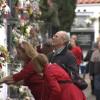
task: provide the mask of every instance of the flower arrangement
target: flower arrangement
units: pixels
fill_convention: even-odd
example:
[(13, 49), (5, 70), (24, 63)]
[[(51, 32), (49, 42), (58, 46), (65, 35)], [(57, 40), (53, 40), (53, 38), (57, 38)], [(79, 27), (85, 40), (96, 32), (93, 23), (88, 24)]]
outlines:
[(14, 100), (12, 99), (17, 100), (33, 100), (34, 98), (31, 93), (29, 89), (25, 86), (20, 85), (22, 86), (18, 85), (19, 86), (11, 85), (9, 86), (10, 90), (9, 97), (8, 96), (7, 100)]
[(0, 68), (2, 68), (2, 65), (6, 62), (8, 61), (9, 55), (7, 48), (3, 47), (5, 46), (0, 45)]
[(10, 15), (10, 7), (8, 5), (6, 0), (0, 0), (0, 24), (2, 25), (3, 24), (3, 20), (4, 18), (8, 18)]
[(41, 17), (41, 12), (39, 8), (39, 2), (36, 0), (35, 1), (29, 0), (24, 1), (18, 0), (17, 3), (15, 3), (16, 14), (17, 13), (19, 19), (22, 19), (27, 20), (27, 18), (30, 22), (34, 20), (37, 20), (37, 17), (38, 19), (40, 15)]
[(26, 24), (22, 26), (23, 25), (21, 25), (17, 27), (16, 25), (12, 30), (12, 38), (11, 36), (12, 40), (11, 38), (12, 42), (11, 45), (12, 47), (16, 46), (16, 45), (22, 37), (23, 38), (25, 39), (23, 40), (27, 40), (30, 35), (29, 33), (30, 31), (30, 26)]

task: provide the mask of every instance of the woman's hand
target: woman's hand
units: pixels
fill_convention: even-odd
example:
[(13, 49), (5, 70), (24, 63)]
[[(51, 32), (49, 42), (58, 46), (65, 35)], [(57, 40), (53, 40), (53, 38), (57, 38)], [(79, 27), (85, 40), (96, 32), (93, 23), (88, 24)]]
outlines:
[(4, 78), (0, 80), (0, 84), (5, 83), (9, 85), (15, 83), (12, 76), (6, 76), (8, 77), (4, 77)]

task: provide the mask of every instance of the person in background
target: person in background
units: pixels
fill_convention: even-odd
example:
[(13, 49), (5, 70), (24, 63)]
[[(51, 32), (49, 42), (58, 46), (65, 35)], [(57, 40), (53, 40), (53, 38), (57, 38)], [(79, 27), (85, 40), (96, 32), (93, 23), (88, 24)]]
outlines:
[[(58, 15), (58, 8), (56, 3), (54, 3), (54, 0), (46, 0), (47, 6), (47, 11), (46, 9), (43, 13), (42, 11), (41, 19), (43, 19), (45, 21), (46, 27), (48, 30), (47, 30), (49, 38), (53, 36), (59, 29), (60, 25), (60, 23)], [(41, 7), (41, 9), (42, 9), (42, 8)]]
[[(94, 49), (94, 53), (93, 51), (90, 61), (90, 74), (91, 80), (94, 76), (94, 93), (96, 97), (96, 100), (100, 100), (100, 41), (97, 42), (97, 47), (95, 51)], [(93, 75), (93, 76), (92, 77), (92, 75)]]
[(33, 46), (34, 47), (36, 48), (40, 43), (39, 34), (40, 36), (39, 32), (39, 28), (35, 26), (31, 26), (29, 34), (30, 34), (29, 41), (30, 39), (30, 42)]
[(71, 39), (77, 41), (78, 38), (77, 35), (73, 34), (72, 36), (71, 34)]
[(86, 67), (86, 73), (89, 73), (90, 75), (91, 89), (91, 93), (94, 94), (94, 74), (90, 74), (92, 70), (91, 69), (91, 65), (90, 67), (91, 61), (90, 62), (92, 54), (97, 48), (97, 43), (96, 43), (94, 44), (93, 44), (92, 48), (88, 50), (88, 51), (85, 58), (84, 57), (84, 61), (86, 61), (87, 62)]
[(38, 53), (36, 51), (33, 47), (32, 45), (27, 42), (23, 41), (23, 42), (18, 44), (16, 48), (17, 52), (17, 58), (21, 61), (23, 61), (23, 66), (21, 71), (15, 74), (5, 77), (1, 79), (0, 78), (0, 83), (5, 83), (9, 85), (12, 84), (16, 85), (18, 82), (22, 81), (23, 84), (20, 85), (28, 86), (28, 87), (31, 91), (32, 94), (35, 98), (35, 100), (41, 100), (43, 93), (43, 87), (44, 81), (41, 75), (37, 73), (36, 68), (34, 67), (36, 67), (33, 61), (31, 60), (34, 60), (34, 57), (37, 56)]
[(76, 40), (72, 39), (70, 41), (71, 46), (72, 46), (71, 50), (74, 55), (76, 59), (78, 68), (80, 67), (80, 63), (81, 64), (83, 59), (82, 58), (82, 54), (83, 56), (81, 48), (78, 46)]
[(52, 42), (51, 44), (52, 39), (50, 38), (49, 38), (44, 41), (43, 42), (43, 38), (39, 32), (39, 28), (34, 26), (33, 25), (30, 29), (30, 33), (29, 42), (34, 46), (32, 47), (36, 48), (39, 53), (43, 53), (47, 55), (48, 55), (49, 52), (51, 52), (53, 47), (52, 46)]
[(54, 49), (53, 50), (49, 55), (48, 53), (49, 62), (54, 63), (56, 63), (61, 66), (65, 68), (65, 69), (68, 68), (71, 70), (77, 71), (78, 73), (78, 67), (77, 66), (76, 59), (72, 52), (68, 50), (69, 36), (66, 31), (59, 31), (56, 33), (55, 34), (52, 39), (52, 45)]
[[(75, 41), (77, 46), (79, 46), (83, 53), (82, 47), (81, 49), (80, 44), (78, 40), (78, 36), (75, 34), (71, 35), (71, 36), (70, 40), (74, 40)], [(82, 55), (82, 57), (83, 57), (83, 56)]]
[(89, 71), (90, 76), (91, 88), (91, 94), (95, 95), (94, 94), (94, 75), (92, 67), (94, 66), (91, 66), (91, 62), (92, 64), (91, 59), (92, 53), (98, 48), (97, 44), (100, 40), (100, 36), (99, 35), (96, 39), (96, 42), (93, 42), (92, 46), (88, 51), (84, 59), (84, 61), (88, 62), (87, 63), (86, 66), (86, 70), (87, 74)]
[[(72, 40), (76, 41), (76, 42), (78, 46), (77, 38), (78, 38), (76, 34), (72, 34), (70, 38), (70, 40)], [(69, 40), (68, 49), (71, 50), (72, 48), (70, 41)]]
[(82, 91), (74, 84), (73, 84), (69, 75), (63, 68), (58, 65), (54, 63), (50, 64), (47, 58), (44, 54), (39, 54), (35, 59), (35, 63), (36, 65), (40, 65), (40, 67), (37, 67), (37, 72), (39, 73), (43, 73), (43, 77), (45, 86), (44, 91), (43, 99), (41, 100), (86, 100), (86, 98)]

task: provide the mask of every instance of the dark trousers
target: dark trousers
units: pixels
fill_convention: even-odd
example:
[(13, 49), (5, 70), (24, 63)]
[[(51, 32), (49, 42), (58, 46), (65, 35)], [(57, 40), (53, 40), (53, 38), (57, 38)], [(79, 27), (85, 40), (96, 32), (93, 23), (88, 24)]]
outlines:
[(96, 95), (96, 100), (100, 100), (100, 95), (98, 95), (97, 97)]
[(94, 93), (94, 76), (92, 81), (91, 79), (91, 91), (93, 95)]
[(100, 90), (96, 90), (96, 95), (95, 93), (96, 99), (96, 100), (100, 100)]
[(100, 100), (100, 75), (98, 74), (96, 75), (94, 75), (94, 91), (96, 98), (96, 100)]

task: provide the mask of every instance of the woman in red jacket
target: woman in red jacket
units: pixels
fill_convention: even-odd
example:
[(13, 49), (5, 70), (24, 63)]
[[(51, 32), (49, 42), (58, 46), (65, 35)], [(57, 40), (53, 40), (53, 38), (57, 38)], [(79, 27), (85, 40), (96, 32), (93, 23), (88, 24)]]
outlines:
[(64, 71), (64, 69), (62, 69), (59, 65), (55, 64), (49, 64), (48, 61), (47, 57), (45, 55), (41, 54), (40, 54), (36, 57), (37, 61), (38, 62), (36, 63), (41, 65), (41, 71), (39, 67), (36, 69), (39, 69), (38, 72), (43, 72), (44, 76), (43, 74), (45, 84), (44, 95), (43, 97), (45, 97), (41, 100), (86, 100), (85, 96), (81, 90), (75, 85), (72, 82), (70, 77), (67, 72)]
[(23, 80), (23, 85), (28, 86), (28, 87), (31, 91), (31, 92), (35, 98), (35, 100), (41, 100), (43, 92), (43, 87), (44, 83), (43, 85), (44, 82), (42, 76), (38, 74), (36, 70), (35, 65), (32, 61), (33, 60), (36, 55), (37, 57), (37, 53), (34, 48), (30, 44), (26, 42), (23, 42), (19, 44), (18, 45), (16, 49), (17, 51), (17, 55), (18, 59), (23, 61), (24, 62), (23, 69), (19, 72), (13, 75), (5, 77), (4, 78), (0, 80), (0, 83), (14, 84), (18, 82)]
[(82, 63), (83, 57), (82, 49), (78, 46), (76, 41), (72, 39), (70, 41), (72, 47), (71, 50), (75, 57), (76, 57), (76, 61), (79, 68), (81, 63)]

